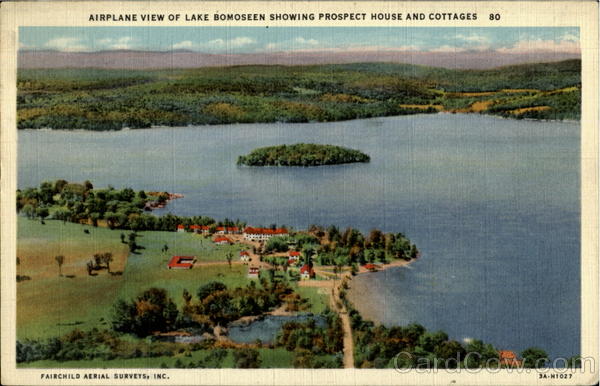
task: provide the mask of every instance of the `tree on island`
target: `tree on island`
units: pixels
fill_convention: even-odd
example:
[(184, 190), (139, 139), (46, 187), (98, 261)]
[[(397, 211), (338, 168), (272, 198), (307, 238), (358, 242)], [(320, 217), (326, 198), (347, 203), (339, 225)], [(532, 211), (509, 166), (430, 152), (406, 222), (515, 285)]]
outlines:
[(313, 144), (298, 143), (291, 145), (283, 145), (259, 148), (254, 150), (249, 154), (245, 156), (239, 156), (237, 161), (238, 165), (257, 166), (311, 166), (330, 165), (361, 162), (369, 162), (371, 157), (357, 150), (333, 145)]

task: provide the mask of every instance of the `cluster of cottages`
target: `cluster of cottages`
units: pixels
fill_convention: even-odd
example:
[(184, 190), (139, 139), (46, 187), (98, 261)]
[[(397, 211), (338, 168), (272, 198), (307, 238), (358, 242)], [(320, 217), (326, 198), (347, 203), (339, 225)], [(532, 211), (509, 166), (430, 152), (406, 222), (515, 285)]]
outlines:
[[(303, 280), (307, 280), (311, 279), (315, 277), (315, 273), (312, 267), (305, 263), (300, 269), (300, 278)], [(288, 254), (288, 265), (290, 266), (297, 267), (300, 261), (301, 253), (297, 251), (289, 251)], [(260, 267), (256, 266), (250, 266), (248, 269), (248, 277), (254, 278), (258, 277), (260, 271)], [(240, 255), (240, 261), (244, 263), (249, 263), (251, 260), (250, 253), (247, 251), (241, 251), (239, 255)]]
[[(274, 236), (284, 236), (289, 234), (288, 230), (284, 228), (268, 228), (246, 227), (242, 232), (239, 227), (228, 227), (220, 226), (215, 228), (214, 234), (220, 235), (231, 234), (243, 234), (244, 239), (251, 241), (257, 241), (255, 242), (265, 241)], [(212, 226), (202, 225), (191, 225), (188, 227), (182, 224), (177, 226), (177, 232), (185, 232), (188, 228), (192, 233), (203, 234), (209, 234)]]
[[(202, 225), (191, 225), (188, 227), (182, 224), (177, 226), (177, 232), (184, 232), (187, 230), (197, 234), (210, 234), (212, 227), (216, 236), (212, 241), (218, 245), (230, 245), (234, 243), (226, 234), (242, 234), (245, 240), (257, 242), (264, 242), (275, 236), (284, 236), (289, 234), (288, 230), (284, 228), (267, 228), (247, 227), (242, 231), (237, 227), (226, 227), (222, 226), (218, 227)], [(168, 269), (191, 269), (196, 260), (194, 256), (173, 256), (168, 265)], [(299, 270), (301, 280), (307, 280), (315, 277), (315, 272), (308, 264), (304, 264)], [(295, 267), (299, 265), (301, 253), (297, 251), (290, 251), (288, 254), (288, 265)], [(253, 278), (257, 278), (260, 272), (260, 266), (250, 266), (248, 269), (248, 277)], [(252, 260), (249, 251), (240, 251), (240, 262), (248, 263)]]

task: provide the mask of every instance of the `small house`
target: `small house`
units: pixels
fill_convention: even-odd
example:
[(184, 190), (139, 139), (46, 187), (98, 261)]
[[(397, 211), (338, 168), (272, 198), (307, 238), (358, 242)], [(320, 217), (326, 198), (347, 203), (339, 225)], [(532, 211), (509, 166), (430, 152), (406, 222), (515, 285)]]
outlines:
[(288, 256), (289, 260), (293, 260), (297, 261), (301, 257), (301, 253), (297, 251), (290, 251), (288, 254)]
[(377, 271), (377, 267), (376, 265), (371, 263), (368, 263), (363, 266), (363, 267), (368, 270), (371, 271)]
[(515, 352), (508, 350), (500, 350), (499, 352), (498, 350), (499, 362), (500, 366), (509, 367), (520, 367), (522, 364), (522, 360), (520, 360), (517, 356)]
[(240, 261), (245, 262), (249, 262), (250, 260), (250, 255), (248, 251), (241, 251), (240, 254)]
[(296, 266), (298, 262), (298, 260), (290, 259), (288, 259), (287, 264), (288, 262), (288, 266)]
[(177, 232), (185, 232), (185, 226), (183, 224), (179, 224), (177, 227)]
[(192, 269), (193, 266), (197, 259), (193, 256), (173, 256), (167, 265), (168, 269)]
[(216, 233), (219, 234), (236, 234), (240, 233), (239, 228), (237, 227), (225, 227), (221, 226), (216, 228)]
[(228, 245), (233, 243), (230, 239), (224, 236), (219, 236), (215, 238), (214, 237), (213, 241), (215, 244), (220, 245)]
[(307, 280), (311, 279), (315, 277), (315, 273), (312, 267), (311, 267), (307, 264), (306, 264), (300, 268), (300, 276), (302, 280)]
[(250, 266), (248, 269), (248, 278), (258, 278), (260, 272), (260, 268), (257, 266)]

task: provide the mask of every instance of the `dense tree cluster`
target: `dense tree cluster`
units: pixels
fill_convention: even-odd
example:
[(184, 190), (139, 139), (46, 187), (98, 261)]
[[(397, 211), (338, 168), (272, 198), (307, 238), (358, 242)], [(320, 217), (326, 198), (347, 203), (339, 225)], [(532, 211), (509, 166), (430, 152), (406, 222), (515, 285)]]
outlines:
[(172, 356), (177, 353), (193, 351), (209, 348), (212, 342), (189, 344), (153, 341), (124, 339), (121, 334), (111, 330), (101, 330), (94, 328), (88, 331), (84, 331), (77, 329), (71, 331), (60, 337), (55, 337), (43, 340), (17, 340), (16, 349), (17, 363), (44, 360), (53, 360), (62, 361), (99, 359), (103, 360), (122, 359), (146, 357)]
[(272, 309), (281, 304), (294, 291), (283, 282), (263, 279), (258, 287), (254, 281), (245, 287), (227, 288), (223, 283), (216, 281), (210, 282), (200, 287), (197, 292), (197, 297), (195, 301), (191, 296), (184, 294), (185, 305), (182, 311), (184, 316), (190, 323), (197, 322), (206, 322), (212, 326), (219, 325), (223, 326), (232, 321), (245, 316), (259, 315)]
[(113, 308), (112, 327), (115, 331), (132, 333), (140, 337), (145, 337), (157, 331), (170, 331), (175, 329), (177, 325), (178, 310), (175, 304), (164, 289), (152, 288), (145, 291), (141, 294), (131, 301), (118, 300)]
[(333, 354), (340, 353), (343, 349), (343, 330), (341, 320), (337, 314), (327, 309), (323, 314), (326, 318), (326, 327), (319, 327), (314, 319), (310, 319), (305, 322), (289, 322), (284, 324), (277, 336), (276, 341), (276, 346), (285, 348), (289, 351), (294, 351), (306, 357), (305, 351), (308, 351), (314, 355), (324, 354), (322, 353)]
[[(83, 69), (22, 69), (18, 71), (17, 124), (19, 129), (49, 128), (53, 129), (118, 130), (125, 128), (147, 128), (154, 125), (173, 126), (254, 122), (286, 122), (335, 121), (383, 116), (437, 112), (435, 105), (447, 106), (452, 103), (448, 92), (483, 92), (507, 89), (532, 89), (544, 91), (581, 85), (580, 59), (560, 62), (517, 65), (488, 70), (457, 70), (388, 63), (370, 63), (305, 66), (270, 66), (267, 71), (264, 66), (238, 66), (222, 68), (204, 68), (185, 70), (143, 71)], [(540, 114), (544, 118), (578, 118), (579, 111), (573, 103), (557, 103), (551, 115)], [(562, 98), (557, 94), (550, 94), (549, 98), (553, 100)], [(579, 91), (573, 98), (580, 98)]]
[(369, 162), (370, 158), (368, 155), (356, 150), (339, 146), (329, 145), (298, 143), (300, 144), (274, 146), (255, 149), (247, 155), (238, 157), (237, 165), (258, 166), (311, 166), (330, 165), (350, 163)]
[[(217, 222), (212, 218), (204, 216), (181, 217), (170, 214), (158, 217), (147, 212), (148, 204), (165, 199), (169, 193), (151, 194), (141, 190), (137, 192), (130, 188), (118, 189), (111, 187), (100, 189), (95, 189), (89, 180), (82, 184), (68, 182), (64, 180), (58, 180), (53, 182), (42, 182), (38, 188), (29, 188), (17, 191), (17, 211), (29, 218), (39, 218), (43, 220), (49, 216), (53, 219), (78, 223), (91, 224), (96, 227), (100, 221), (105, 221), (107, 226), (112, 229), (176, 231), (178, 225), (208, 225), (221, 226), (236, 226), (243, 227), (244, 223), (227, 219)], [(136, 240), (129, 240), (130, 250)]]
[(113, 307), (112, 326), (113, 330), (121, 332), (134, 334), (140, 337), (144, 337), (156, 332), (166, 332), (181, 328), (186, 328), (190, 327), (205, 330), (218, 326), (224, 326), (228, 323), (245, 316), (260, 315), (280, 305), (293, 294), (293, 290), (280, 280), (271, 280), (263, 278), (259, 287), (254, 281), (245, 287), (229, 288), (221, 282), (213, 281), (203, 285), (198, 289), (196, 298), (185, 289), (182, 294), (184, 303), (180, 312), (164, 289), (152, 288), (144, 292), (130, 301), (118, 300)]
[[(372, 322), (364, 320), (359, 313), (348, 304), (355, 343), (355, 366), (363, 368), (460, 368), (501, 367), (497, 350), (491, 345), (475, 339), (463, 343), (450, 339), (444, 331), (429, 332), (421, 325), (414, 323), (403, 327), (399, 326), (386, 327), (382, 325), (375, 326)], [(543, 350), (535, 348), (529, 348), (520, 353), (524, 360), (523, 367), (541, 367), (546, 364), (549, 359), (547, 354)], [(570, 368), (576, 365), (573, 359), (567, 364)]]
[(311, 234), (301, 233), (296, 233), (296, 234), (285, 236), (276, 236), (272, 237), (266, 242), (264, 246), (264, 250), (266, 253), (279, 252), (287, 252), (292, 244), (296, 249), (301, 250), (305, 246), (316, 245), (320, 243), (319, 239)]
[(386, 263), (393, 259), (400, 259), (409, 260), (417, 258), (420, 254), (416, 246), (402, 233), (385, 233), (378, 229), (372, 229), (368, 235), (363, 235), (359, 230), (349, 227), (342, 232), (337, 227), (332, 225), (325, 229), (314, 224), (311, 228), (314, 235), (321, 235), (321, 242), (315, 252), (318, 257), (316, 261), (321, 265), (347, 265), (373, 263)]

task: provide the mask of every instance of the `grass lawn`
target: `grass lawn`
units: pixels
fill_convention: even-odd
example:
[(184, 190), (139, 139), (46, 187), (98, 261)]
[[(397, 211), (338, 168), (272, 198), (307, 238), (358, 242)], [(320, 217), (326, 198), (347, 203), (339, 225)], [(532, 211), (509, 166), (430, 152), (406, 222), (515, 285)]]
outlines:
[[(163, 364), (171, 368), (175, 367), (175, 362), (178, 360), (186, 366), (192, 361), (197, 363), (199, 359), (203, 359), (209, 354), (211, 350), (201, 350), (192, 352), (190, 356), (181, 355), (169, 357), (164, 356), (149, 358), (140, 358), (109, 360), (89, 360), (67, 361), (63, 362), (48, 360), (17, 364), (19, 368), (160, 368)], [(293, 353), (282, 348), (270, 349), (262, 348), (258, 350), (260, 354), (261, 363), (261, 367), (266, 368), (288, 368), (293, 367)], [(232, 350), (228, 350), (228, 355), (224, 359), (221, 365), (222, 368), (232, 368), (234, 365)]]
[(302, 297), (308, 299), (310, 304), (310, 308), (305, 311), (310, 312), (314, 314), (318, 314), (324, 311), (328, 304), (328, 298), (327, 289), (315, 287), (301, 287), (296, 285), (292, 288)]
[[(102, 228), (96, 228), (57, 221), (47, 221), (44, 226), (40, 222), (18, 217), (18, 228), (17, 254), (21, 263), (17, 267), (17, 274), (28, 276), (32, 279), (17, 283), (17, 334), (19, 338), (56, 336), (72, 330), (74, 325), (80, 328), (90, 328), (102, 322), (98, 319), (108, 316), (108, 311), (123, 280), (121, 276), (110, 276), (105, 269), (93, 277), (87, 275), (85, 266), (95, 252), (112, 252), (115, 260), (111, 265), (111, 271), (122, 271), (126, 263), (129, 248), (120, 242), (120, 232)], [(58, 255), (65, 255), (65, 260), (62, 270), (64, 277), (58, 277), (58, 266), (54, 257)], [(89, 234), (84, 233), (83, 229), (89, 229)]]
[[(184, 288), (194, 295), (201, 285), (214, 280), (221, 281), (229, 287), (244, 286), (252, 280), (247, 278), (247, 266), (235, 263), (230, 269), (226, 261), (226, 254), (229, 252), (233, 254), (233, 262), (239, 261), (239, 251), (243, 249), (240, 245), (226, 246), (218, 246), (203, 237), (189, 233), (167, 232), (155, 232), (141, 232), (137, 242), (144, 247), (135, 254), (130, 255), (123, 278), (127, 284), (121, 287), (118, 296), (122, 298), (129, 298), (137, 295), (140, 291), (154, 286), (166, 289), (179, 306), (183, 303), (182, 294)], [(171, 270), (167, 268), (167, 263), (174, 254), (179, 255), (192, 255), (197, 257), (199, 264), (188, 270)], [(160, 250), (166, 243), (170, 249), (165, 254)], [(212, 264), (202, 265), (204, 263), (216, 263)]]
[[(62, 335), (76, 327), (82, 329), (108, 327), (112, 306), (117, 298), (130, 298), (153, 286), (167, 289), (178, 305), (182, 302), (181, 294), (184, 287), (194, 294), (199, 286), (211, 280), (219, 280), (230, 286), (242, 286), (250, 281), (246, 277), (246, 267), (235, 263), (230, 270), (226, 262), (226, 254), (230, 251), (237, 262), (241, 246), (216, 246), (208, 239), (189, 233), (165, 232), (141, 232), (137, 243), (145, 248), (133, 255), (129, 255), (128, 246), (120, 242), (120, 234), (129, 232), (48, 220), (45, 225), (19, 216), (17, 251), (20, 262), (16, 273), (32, 277), (17, 284), (17, 334), (19, 338), (38, 338)], [(99, 252), (112, 252), (115, 260), (111, 265), (111, 271), (123, 271), (122, 275), (109, 275), (105, 270), (99, 271), (97, 276), (88, 276), (85, 267), (86, 262), (90, 260), (93, 254)], [(199, 262), (222, 262), (217, 265), (197, 266), (190, 270), (169, 270), (166, 265), (171, 255), (195, 255)], [(56, 255), (64, 255), (63, 277), (58, 277), (58, 265), (54, 259)], [(162, 254), (161, 249), (166, 243), (170, 249)], [(84, 229), (89, 230), (89, 234), (84, 233)]]
[[(134, 254), (129, 253), (128, 246), (120, 242), (120, 234), (130, 232), (48, 220), (44, 226), (38, 221), (19, 217), (17, 250), (20, 261), (16, 273), (32, 277), (17, 284), (17, 339), (37, 339), (61, 336), (76, 328), (86, 330), (96, 327), (100, 329), (109, 328), (113, 304), (118, 298), (129, 299), (151, 287), (165, 288), (180, 307), (183, 302), (182, 293), (185, 288), (194, 295), (200, 286), (210, 281), (218, 280), (230, 287), (244, 286), (253, 280), (247, 278), (247, 266), (239, 263), (239, 251), (243, 249), (241, 245), (217, 246), (208, 239), (189, 233), (165, 232), (141, 232), (137, 242), (143, 248)], [(171, 357), (137, 358), (112, 360), (54, 361), (42, 361), (20, 364), (19, 367), (38, 368), (158, 368), (164, 364), (173, 369), (178, 358), (186, 366), (192, 361), (196, 362), (208, 354), (207, 350), (193, 352), (188, 358), (183, 354)], [(260, 349), (263, 368), (292, 367), (294, 353), (281, 349)], [(96, 276), (89, 276), (85, 269), (86, 262), (97, 252), (111, 252), (115, 256), (110, 270), (121, 274), (111, 275), (105, 270), (100, 270)], [(320, 314), (325, 308), (329, 297), (319, 288), (301, 287), (291, 284), (302, 297), (309, 299), (311, 306), (307, 311)], [(166, 266), (172, 255), (192, 255), (197, 257), (198, 264), (189, 270), (170, 270)], [(65, 262), (62, 268), (63, 276), (59, 277), (57, 264), (54, 257), (59, 254), (65, 256)], [(233, 357), (231, 351), (222, 363), (222, 367), (233, 367)], [(234, 263), (230, 269), (226, 260), (226, 253), (233, 253)], [(165, 243), (169, 248), (167, 253), (161, 251)]]

